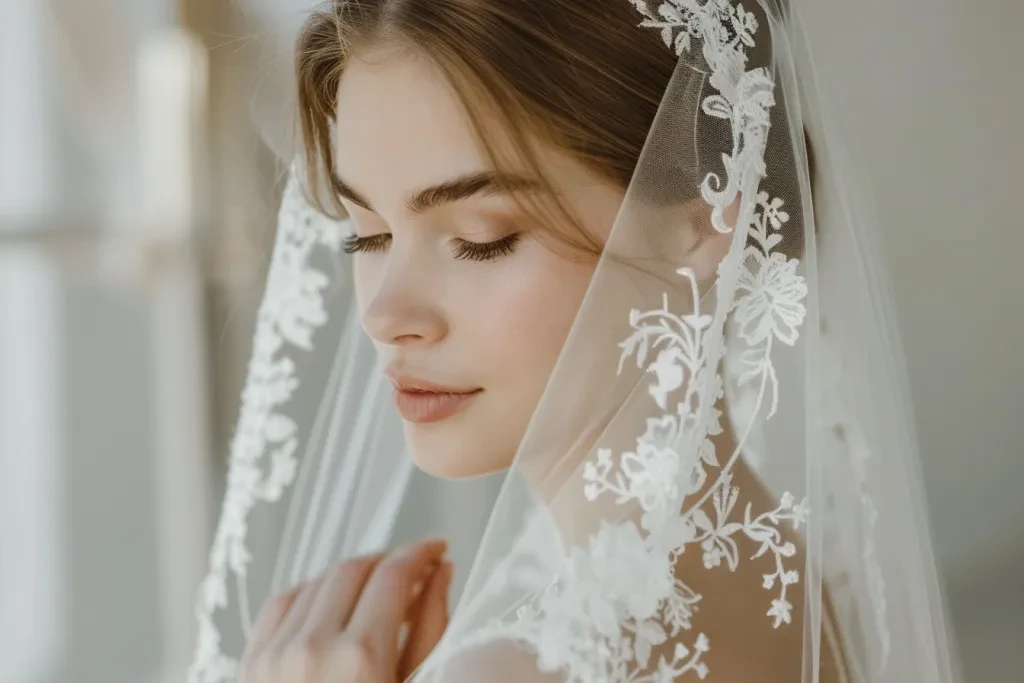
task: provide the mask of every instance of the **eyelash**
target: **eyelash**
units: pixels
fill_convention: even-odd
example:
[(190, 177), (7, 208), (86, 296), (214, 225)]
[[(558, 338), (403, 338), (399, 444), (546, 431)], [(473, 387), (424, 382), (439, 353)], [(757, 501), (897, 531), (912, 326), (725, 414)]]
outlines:
[(460, 260), (491, 261), (511, 255), (515, 250), (522, 236), (518, 233), (513, 233), (501, 239), (486, 243), (475, 243), (456, 239), (455, 258)]
[[(459, 260), (470, 260), (483, 262), (495, 260), (513, 254), (521, 238), (521, 233), (514, 233), (501, 239), (486, 243), (475, 243), (459, 239), (455, 240), (454, 257)], [(385, 251), (391, 240), (391, 234), (382, 233), (377, 235), (362, 237), (351, 235), (345, 239), (344, 250), (347, 254), (366, 252), (373, 253)]]
[(379, 252), (384, 251), (391, 238), (390, 234), (384, 233), (379, 234), (367, 237), (360, 237), (356, 235), (351, 235), (345, 238), (344, 243), (344, 251), (348, 254), (353, 254), (363, 252)]

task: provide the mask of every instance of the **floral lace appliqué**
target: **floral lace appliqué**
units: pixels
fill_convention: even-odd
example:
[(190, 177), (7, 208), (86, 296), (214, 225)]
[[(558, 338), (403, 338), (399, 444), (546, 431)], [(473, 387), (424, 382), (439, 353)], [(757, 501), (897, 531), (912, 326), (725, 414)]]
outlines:
[(327, 321), (323, 293), (329, 282), (327, 275), (310, 266), (310, 258), (315, 249), (323, 246), (337, 253), (343, 236), (342, 224), (329, 220), (311, 208), (305, 200), (293, 169), (280, 206), (276, 243), (268, 273), (265, 294), (258, 313), (252, 356), (244, 389), (238, 426), (231, 446), (227, 487), (221, 515), (210, 554), (208, 575), (201, 584), (197, 606), (198, 628), (197, 648), (188, 679), (190, 683), (221, 683), (236, 678), (238, 662), (222, 653), (220, 633), (213, 616), (229, 604), (229, 580), (234, 577), (243, 624), (248, 630), (250, 619), (246, 581), (251, 556), (246, 545), (248, 512), (259, 502), (275, 503), (294, 479), (298, 465), (296, 454), (299, 443), (296, 424), (280, 410), (289, 401), (299, 384), (290, 352), (312, 349), (314, 331)]
[[(779, 404), (779, 387), (771, 357), (774, 344), (794, 345), (806, 316), (807, 286), (795, 260), (773, 251), (789, 218), (782, 199), (757, 190), (764, 168), (764, 150), (774, 85), (765, 69), (746, 70), (746, 52), (758, 27), (753, 15), (728, 0), (665, 0), (654, 10), (644, 0), (631, 0), (644, 18), (642, 25), (660, 30), (664, 42), (682, 56), (699, 42), (712, 73), (709, 82), (718, 91), (702, 100), (704, 114), (730, 121), (734, 131), (732, 153), (723, 156), (727, 178), (708, 173), (700, 189), (712, 210), (712, 223), (720, 232), (733, 232), (733, 249), (718, 269), (718, 303), (714, 312), (703, 313), (695, 274), (688, 268), (678, 269), (692, 295), (691, 312), (679, 315), (669, 309), (667, 295), (661, 309), (629, 312), (632, 334), (621, 343), (620, 369), (631, 360), (654, 376), (648, 392), (661, 414), (649, 420), (633, 451), (617, 454), (602, 448), (584, 466), (585, 497), (593, 502), (604, 495), (640, 511), (639, 518), (604, 523), (583, 547), (574, 547), (549, 569), (550, 581), (541, 581), (536, 571), (509, 574), (532, 598), (510, 618), (494, 621), (487, 630), (489, 638), (512, 638), (536, 651), (542, 671), (561, 670), (573, 683), (663, 683), (692, 672), (702, 679), (710, 672), (702, 657), (712, 645), (703, 632), (686, 639), (701, 596), (675, 576), (676, 559), (689, 547), (699, 548), (706, 569), (739, 565), (738, 535), (760, 544), (752, 559), (771, 558), (770, 571), (763, 575), (763, 588), (772, 592), (764, 612), (776, 629), (793, 621), (788, 589), (799, 581), (794, 544), (783, 539), (782, 524), (798, 528), (809, 516), (808, 503), (785, 492), (775, 508), (757, 513), (750, 502), (741, 507), (732, 474), (743, 444), (725, 458), (717, 454), (713, 438), (722, 432), (718, 405), (724, 391), (718, 368), (725, 352), (724, 325), (730, 316), (746, 344), (740, 383), (755, 388), (757, 414), (769, 419)], [(725, 210), (737, 200), (749, 221), (727, 225)], [(654, 649), (672, 642), (671, 655), (653, 659)]]

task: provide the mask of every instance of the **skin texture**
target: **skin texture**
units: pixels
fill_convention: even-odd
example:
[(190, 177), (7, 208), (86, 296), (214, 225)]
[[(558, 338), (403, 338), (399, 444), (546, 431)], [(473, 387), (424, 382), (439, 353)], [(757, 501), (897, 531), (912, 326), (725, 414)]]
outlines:
[[(342, 198), (359, 239), (385, 240), (384, 247), (361, 251), (354, 256), (355, 286), (364, 329), (373, 340), (390, 377), (462, 389), (482, 389), (458, 415), (432, 424), (405, 422), (406, 439), (416, 463), (431, 474), (458, 479), (508, 468), (554, 366), (593, 273), (595, 261), (569, 257), (543, 245), (519, 204), (509, 194), (484, 193), (419, 211), (411, 211), (410, 201), (426, 188), (489, 169), (460, 102), (443, 76), (429, 61), (407, 54), (398, 58), (382, 52), (351, 61), (339, 85), (337, 129), (337, 175), (354, 197)], [(447, 592), (452, 570), (442, 559), (444, 544), (427, 542), (394, 552), (345, 562), (313, 582), (272, 599), (262, 610), (244, 656), (241, 683), (388, 683), (406, 678), (435, 646), (447, 624)], [(624, 189), (599, 179), (557, 149), (541, 148), (541, 159), (564, 204), (592, 234), (605, 238), (624, 198)], [(491, 242), (519, 233), (515, 247), (487, 260), (459, 259), (460, 245)], [(404, 651), (395, 647), (403, 623), (411, 632)]]
[[(405, 680), (435, 646), (447, 625), (448, 610), (447, 595), (453, 567), (441, 560), (447, 544), (434, 540), (408, 545), (386, 555), (376, 555), (345, 561), (314, 581), (300, 585), (266, 603), (255, 623), (241, 665), (240, 683), (389, 683)], [(404, 624), (410, 630), (403, 647), (399, 647), (399, 631)]]
[[(335, 164), (343, 203), (354, 223), (354, 278), (361, 319), (392, 379), (477, 392), (458, 414), (433, 423), (405, 422), (407, 444), (417, 465), (436, 476), (462, 478), (509, 468), (573, 323), (596, 266), (593, 260), (569, 258), (538, 239), (538, 230), (509, 194), (486, 192), (429, 207), (417, 206), (422, 190), (490, 170), (458, 98), (435, 66), (414, 54), (378, 51), (350, 61), (339, 85)], [(436, 645), (447, 625), (450, 566), (443, 561), (443, 542), (423, 542), (386, 554), (351, 560), (271, 601), (260, 614), (243, 661), (242, 683), (390, 683), (409, 676)], [(704, 570), (699, 552), (683, 555), (676, 570), (700, 593), (715, 596), (715, 608), (702, 611), (701, 629), (717, 644), (705, 659), (719, 682), (800, 680), (801, 628), (773, 630), (764, 615), (761, 566), (748, 562), (737, 572)], [(604, 241), (624, 199), (624, 189), (598, 178), (561, 151), (541, 145), (540, 156), (560, 198), (586, 231)], [(705, 216), (683, 212), (675, 224), (696, 226), (690, 233), (673, 235), (701, 280), (712, 277), (728, 246), (729, 236), (710, 233)], [(497, 647), (462, 662), (468, 672), (458, 680), (542, 681), (530, 658), (514, 647)], [(770, 507), (775, 500), (752, 472), (740, 464), (735, 479), (756, 507)], [(481, 259), (461, 258), (471, 246), (492, 243), (512, 236), (519, 240)], [(822, 681), (840, 680), (832, 646), (823, 644)], [(727, 427), (717, 451), (730, 453), (736, 442)], [(740, 556), (755, 556), (757, 544), (742, 542)], [(671, 639), (653, 652), (671, 658)], [(577, 502), (568, 495), (566, 519), (572, 519)], [(794, 592), (794, 614), (803, 612), (802, 595)], [(398, 646), (402, 625), (410, 630), (403, 648)], [(798, 534), (785, 535), (803, 552)]]
[[(492, 472), (509, 466), (562, 347), (593, 272), (594, 263), (560, 254), (536, 239), (536, 228), (509, 194), (481, 194), (419, 212), (409, 211), (408, 201), (424, 188), (488, 169), (459, 100), (438, 71), (426, 60), (405, 56), (352, 61), (340, 83), (337, 131), (337, 175), (371, 207), (343, 199), (359, 237), (390, 235), (386, 250), (355, 254), (355, 287), (364, 327), (391, 373), (460, 389), (483, 389), (467, 408), (451, 418), (432, 424), (405, 423), (407, 442), (417, 465), (434, 475), (456, 478)], [(560, 151), (544, 149), (543, 160), (564, 202), (595, 235), (608, 235), (625, 191), (593, 176)], [(455, 258), (459, 242), (487, 243), (520, 233), (514, 251), (485, 261)]]

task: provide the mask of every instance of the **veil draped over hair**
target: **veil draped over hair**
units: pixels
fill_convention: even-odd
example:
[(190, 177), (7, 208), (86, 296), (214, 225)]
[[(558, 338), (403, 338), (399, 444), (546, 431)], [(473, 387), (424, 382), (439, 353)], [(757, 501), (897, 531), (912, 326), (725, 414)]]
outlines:
[[(497, 499), (445, 636), (413, 680), (543, 680), (628, 682), (752, 680), (744, 660), (772, 673), (766, 680), (949, 683), (957, 678), (925, 519), (915, 439), (895, 322), (877, 246), (879, 223), (838, 130), (830, 125), (830, 85), (803, 32), (799, 0), (630, 0), (637, 12), (637, 40), (661, 39), (679, 59), (583, 304)], [(362, 332), (340, 243), (346, 228), (311, 209), (294, 172), (286, 189), (238, 427), (232, 447), (227, 495), (198, 604), (200, 631), (192, 683), (221, 683), (237, 673), (223, 624), (239, 615), (245, 633), (253, 604), (346, 558), (389, 545), (412, 469), (372, 346)], [(707, 264), (701, 244), (720, 235), (729, 235), (725, 258)]]

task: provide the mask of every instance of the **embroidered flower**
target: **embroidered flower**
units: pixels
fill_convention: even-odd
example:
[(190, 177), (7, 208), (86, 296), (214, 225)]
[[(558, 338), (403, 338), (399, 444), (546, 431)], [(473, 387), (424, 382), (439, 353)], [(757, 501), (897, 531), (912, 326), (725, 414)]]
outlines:
[[(336, 251), (340, 246), (341, 224), (324, 218), (305, 203), (294, 171), (285, 190), (279, 213), (279, 231), (268, 274), (265, 294), (259, 309), (248, 376), (242, 394), (242, 408), (237, 432), (232, 442), (226, 494), (220, 520), (210, 553), (210, 569), (200, 588), (197, 607), (198, 633), (194, 662), (188, 673), (191, 683), (220, 683), (234, 678), (237, 662), (221, 653), (219, 634), (212, 615), (227, 606), (227, 575), (235, 574), (244, 597), (247, 571), (252, 558), (246, 543), (248, 514), (258, 502), (276, 502), (295, 477), (297, 469), (296, 451), (298, 446), (297, 425), (279, 410), (289, 401), (299, 383), (289, 352), (312, 349), (313, 333), (328, 320), (323, 297), (329, 279), (309, 264), (313, 250), (320, 245)], [(245, 614), (249, 605), (239, 606)]]
[(768, 193), (763, 191), (758, 194), (758, 202), (762, 209), (763, 215), (773, 230), (780, 230), (784, 224), (790, 220), (789, 213), (781, 209), (784, 204), (784, 199), (777, 197), (771, 199)]
[(681, 361), (684, 357), (681, 351), (674, 346), (659, 352), (656, 360), (650, 365), (650, 370), (656, 374), (657, 383), (650, 388), (650, 392), (661, 409), (666, 407), (668, 395), (683, 386), (685, 375), (684, 368)]
[[(754, 516), (749, 502), (739, 522), (734, 511), (740, 491), (731, 485), (732, 458), (718, 456), (710, 437), (722, 432), (717, 404), (724, 390), (718, 367), (724, 352), (723, 310), (701, 315), (694, 272), (682, 267), (678, 272), (690, 281), (694, 302), (690, 313), (675, 316), (666, 303), (661, 310), (629, 312), (634, 334), (622, 344), (623, 358), (636, 354), (637, 368), (644, 367), (649, 349), (659, 352), (648, 368), (656, 380), (648, 391), (665, 415), (650, 418), (632, 453), (601, 448), (583, 470), (585, 496), (592, 501), (605, 494), (622, 506), (622, 514), (603, 524), (586, 542), (563, 553), (560, 543), (524, 543), (490, 577), (515, 583), (523, 599), (513, 613), (502, 603), (493, 622), (474, 637), (513, 639), (532, 646), (544, 671), (561, 670), (568, 683), (621, 683), (625, 681), (676, 681), (685, 674), (709, 675), (701, 657), (711, 645), (701, 633), (688, 649), (679, 634), (689, 627), (701, 596), (674, 577), (675, 562), (688, 545), (700, 544), (705, 567), (735, 566), (739, 559), (733, 535), (742, 534), (763, 544), (757, 555), (775, 559), (775, 572), (764, 576), (764, 588), (780, 590), (767, 613), (776, 627), (791, 621), (792, 604), (786, 599), (786, 587), (798, 581), (799, 574), (782, 563), (797, 552), (778, 530), (784, 520), (799, 525), (806, 517), (806, 503), (786, 493), (779, 508)], [(339, 233), (300, 213), (281, 222), (294, 230), (281, 236), (261, 317), (266, 334), (258, 335), (251, 384), (245, 391), (246, 406), (232, 456), (234, 483), (214, 552), (214, 572), (204, 585), (198, 657), (202, 662), (191, 680), (221, 683), (232, 663), (219, 655), (219, 636), (207, 617), (225, 598), (225, 563), (230, 561), (240, 574), (248, 561), (244, 543), (246, 513), (256, 500), (268, 500), (294, 477), (294, 425), (273, 416), (295, 388), (294, 364), (279, 353), (287, 344), (304, 349), (326, 317), (321, 298), (327, 279), (307, 266), (309, 248), (316, 242), (337, 248)], [(747, 192), (767, 172), (763, 154), (775, 84), (765, 69), (747, 69), (746, 49), (754, 44), (755, 16), (729, 0), (665, 0), (653, 11), (645, 0), (631, 0), (644, 17), (642, 24), (660, 30), (664, 41), (680, 55), (700, 44), (714, 93), (702, 100), (703, 113), (732, 125), (733, 150), (721, 154), (723, 174), (709, 173), (701, 183), (701, 194), (712, 207), (712, 224), (723, 233), (733, 229), (722, 216), (737, 201), (754, 201)], [(732, 309), (744, 340), (765, 346), (750, 375), (767, 385), (775, 380), (770, 354), (773, 339), (793, 345), (805, 316), (806, 285), (796, 271), (797, 263), (771, 251), (782, 237), (776, 232), (788, 219), (782, 200), (756, 194), (757, 211), (746, 210), (751, 245), (742, 264), (731, 262), (726, 281), (737, 284)], [(683, 505), (706, 484), (705, 467), (717, 469), (716, 480), (695, 509)], [(672, 641), (672, 655), (651, 663), (655, 650)], [(272, 471), (265, 476), (258, 461), (270, 458)], [(715, 521), (700, 507), (714, 506)], [(632, 513), (642, 507), (639, 527)]]
[(809, 291), (803, 277), (796, 273), (797, 261), (779, 253), (772, 253), (767, 257), (757, 248), (748, 248), (746, 252), (747, 260), (754, 267), (744, 267), (741, 272), (738, 287), (735, 315), (743, 337), (752, 346), (760, 344), (773, 337), (790, 346), (795, 343), (807, 312), (803, 301)]
[(766, 614), (774, 618), (773, 627), (777, 628), (784, 623), (788, 624), (791, 623), (792, 615), (791, 616), (792, 604), (783, 598), (772, 600), (771, 607)]

